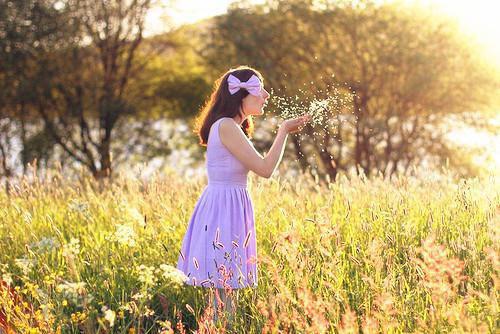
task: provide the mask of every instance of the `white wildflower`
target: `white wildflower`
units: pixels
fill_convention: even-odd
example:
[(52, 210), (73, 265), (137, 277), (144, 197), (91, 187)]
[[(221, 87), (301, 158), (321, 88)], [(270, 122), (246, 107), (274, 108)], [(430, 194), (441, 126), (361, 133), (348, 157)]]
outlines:
[[(86, 287), (86, 283), (82, 282), (70, 282), (64, 281), (66, 282), (56, 285), (56, 291), (61, 293), (67, 299), (72, 301), (73, 303), (78, 305), (83, 298), (87, 294)], [(89, 301), (89, 298), (86, 299)]]
[(108, 308), (107, 306), (103, 306), (100, 310), (104, 312), (104, 317), (107, 322), (108, 320), (110, 327), (113, 327), (115, 322), (116, 314), (113, 310), (109, 309)]
[(49, 237), (43, 237), (42, 239), (37, 242), (32, 243), (30, 244), (30, 248), (36, 249), (40, 251), (50, 251), (55, 248), (59, 247), (59, 243), (55, 238)]
[(144, 220), (144, 216), (141, 214), (139, 210), (134, 207), (128, 209), (128, 214), (131, 219), (142, 227), (143, 227), (146, 225)]
[(24, 274), (24, 275), (28, 275), (33, 267), (34, 267), (34, 264), (32, 260), (24, 258), (19, 258), (14, 260), (15, 264), (21, 269)]
[(60, 291), (65, 292), (69, 292), (77, 294), (84, 294), (86, 291), (86, 283), (84, 282), (69, 282), (65, 282), (57, 285), (57, 289)]
[(150, 309), (146, 304), (144, 307), (144, 309), (143, 316), (147, 317), (152, 316), (155, 314), (154, 310)]
[(107, 239), (113, 241), (117, 241), (121, 244), (127, 245), (132, 247), (136, 245), (135, 238), (136, 235), (132, 227), (127, 225), (117, 224), (116, 226), (116, 230), (111, 236), (111, 237)]
[(178, 285), (181, 285), (189, 279), (182, 271), (170, 265), (166, 264), (161, 264), (159, 267), (163, 278), (169, 282), (171, 282)]
[(79, 254), (80, 252), (80, 243), (79, 239), (75, 238), (71, 238), (69, 243), (64, 245), (63, 248), (63, 255), (69, 257), (73, 257)]
[(12, 279), (12, 275), (9, 273), (5, 273), (2, 275), (2, 279), (8, 286), (12, 285), (13, 281)]
[(155, 270), (154, 266), (147, 266), (142, 264), (136, 268), (139, 274), (138, 280), (147, 286), (156, 284), (157, 279), (154, 274)]
[(141, 292), (135, 293), (135, 294), (131, 296), (132, 300), (131, 305), (136, 305), (136, 302), (140, 303), (146, 301), (152, 300), (153, 296), (152, 294), (147, 292), (148, 291), (143, 291)]

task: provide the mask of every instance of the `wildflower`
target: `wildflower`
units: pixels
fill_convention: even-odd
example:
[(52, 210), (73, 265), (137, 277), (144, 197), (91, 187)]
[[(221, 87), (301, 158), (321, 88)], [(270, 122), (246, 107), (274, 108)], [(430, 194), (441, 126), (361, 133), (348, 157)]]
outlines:
[(64, 245), (63, 247), (63, 251), (62, 252), (65, 257), (69, 257), (72, 258), (79, 254), (80, 252), (80, 242), (78, 238), (71, 238), (69, 243)]
[(48, 237), (43, 237), (40, 241), (36, 242), (30, 244), (30, 248), (39, 250), (40, 251), (48, 251), (50, 252), (51, 250), (60, 246), (59, 242), (54, 238)]
[(14, 260), (15, 264), (23, 271), (24, 275), (28, 275), (31, 270), (34, 266), (34, 261), (24, 258), (19, 258)]
[(88, 315), (87, 314), (86, 312), (82, 312), (79, 314), (79, 318), (80, 322), (82, 322), (86, 320)]
[(103, 306), (100, 310), (104, 312), (104, 318), (107, 322), (108, 321), (110, 327), (113, 327), (115, 322), (116, 314), (113, 310), (109, 309), (108, 308), (107, 306)]
[[(138, 301), (145, 297), (146, 296), (142, 293), (137, 293), (131, 296), (132, 299)], [(127, 304), (124, 308), (130, 312), (134, 311), (133, 310), (131, 307), (131, 305)]]
[(138, 278), (140, 282), (147, 286), (155, 284), (157, 280), (154, 274), (155, 270), (154, 266), (147, 266), (142, 264), (136, 268), (139, 273), (139, 277)]
[(143, 316), (147, 317), (151, 316), (155, 314), (154, 310), (150, 309), (149, 308), (146, 304), (145, 308), (145, 312), (144, 310)]
[(4, 273), (2, 276), (3, 283), (4, 281), (8, 286), (12, 285), (13, 281), (12, 279), (12, 275), (9, 273)]
[(136, 235), (132, 227), (130, 226), (125, 225), (121, 224), (117, 224), (116, 226), (116, 230), (111, 236), (108, 240), (117, 241), (121, 244), (126, 245), (132, 247), (136, 245), (135, 238)]
[(127, 210), (129, 216), (133, 222), (137, 222), (141, 227), (145, 227), (146, 226), (144, 217), (139, 211), (139, 210), (133, 207), (132, 207)]
[[(86, 283), (82, 282), (64, 282), (56, 286), (56, 291), (62, 293), (62, 295), (73, 303), (77, 305), (83, 300), (83, 297), (87, 295), (86, 287)], [(87, 300), (91, 300), (91, 297), (87, 296)]]
[(160, 264), (159, 268), (162, 274), (162, 277), (168, 281), (178, 285), (182, 285), (184, 282), (188, 281), (188, 277), (180, 270), (170, 265), (166, 264)]

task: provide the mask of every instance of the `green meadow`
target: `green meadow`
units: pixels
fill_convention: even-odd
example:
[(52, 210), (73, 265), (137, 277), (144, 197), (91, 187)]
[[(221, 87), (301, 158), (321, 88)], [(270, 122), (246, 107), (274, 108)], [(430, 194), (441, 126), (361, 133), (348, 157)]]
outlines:
[(495, 333), (498, 327), (500, 181), (496, 176), (459, 180), (449, 172), (433, 176), (414, 170), (416, 176), (400, 176), (391, 180), (340, 174), (334, 184), (322, 185), (304, 174), (287, 181), (279, 175), (267, 180), (249, 174), (249, 191), (253, 200), (257, 232), (258, 262), (258, 287), (254, 290), (229, 291), (238, 305), (234, 320), (223, 315), (215, 324), (212, 320), (211, 291), (184, 285), (182, 276), (175, 268), (183, 235), (195, 204), (207, 182), (203, 179), (185, 179), (169, 171), (157, 174), (148, 181), (118, 176), (112, 180), (98, 181), (83, 175), (77, 180), (64, 179), (56, 173), (44, 178), (28, 177), (0, 193), (0, 274), (3, 280), (0, 297), (0, 312), (11, 323), (10, 333), (266, 333)]

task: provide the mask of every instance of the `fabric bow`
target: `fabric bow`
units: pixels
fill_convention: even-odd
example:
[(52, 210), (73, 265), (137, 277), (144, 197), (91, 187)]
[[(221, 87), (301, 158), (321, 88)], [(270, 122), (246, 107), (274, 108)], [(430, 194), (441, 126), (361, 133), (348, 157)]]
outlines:
[(253, 75), (245, 82), (240, 81), (235, 75), (230, 74), (227, 79), (228, 83), (229, 91), (231, 95), (235, 94), (240, 88), (245, 88), (251, 95), (259, 96), (261, 91), (261, 83), (259, 79), (256, 75)]

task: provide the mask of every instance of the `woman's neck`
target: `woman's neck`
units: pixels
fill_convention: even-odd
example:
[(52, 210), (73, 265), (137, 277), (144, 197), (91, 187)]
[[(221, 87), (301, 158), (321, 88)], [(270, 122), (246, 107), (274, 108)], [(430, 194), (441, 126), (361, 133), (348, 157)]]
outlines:
[(236, 122), (241, 126), (244, 121), (247, 118), (245, 117), (240, 116), (242, 115), (237, 115), (237, 116), (233, 118), (235, 122)]

